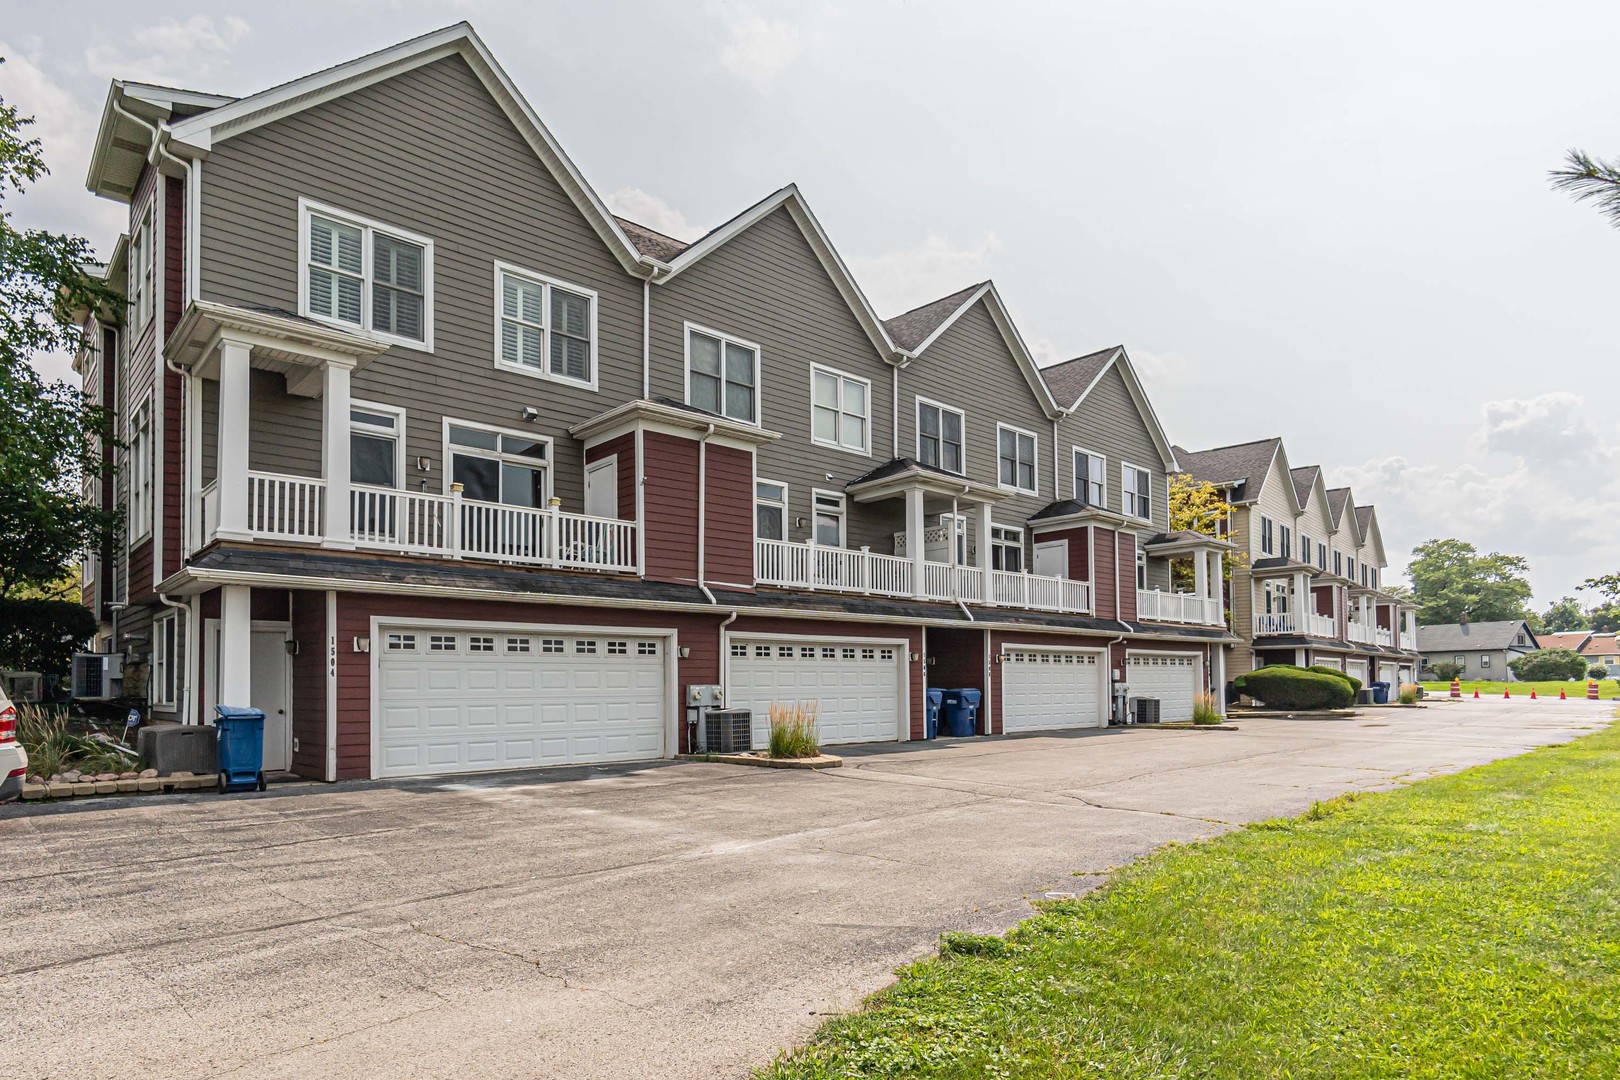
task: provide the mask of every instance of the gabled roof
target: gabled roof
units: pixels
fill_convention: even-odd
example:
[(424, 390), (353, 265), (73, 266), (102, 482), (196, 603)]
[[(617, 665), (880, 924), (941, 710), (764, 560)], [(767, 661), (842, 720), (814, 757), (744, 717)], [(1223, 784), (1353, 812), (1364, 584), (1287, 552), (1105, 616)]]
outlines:
[(916, 352), (950, 321), (960, 314), (977, 295), (991, 283), (985, 280), (884, 321), (885, 329), (898, 347), (909, 352)]
[[(1536, 637), (1523, 620), (1418, 626), (1418, 647), (1420, 652), (1427, 654), (1520, 648), (1532, 651), (1540, 647)], [(1525, 643), (1522, 647), (1515, 644), (1516, 636), (1522, 632), (1525, 636)]]
[(1617, 647), (1620, 642), (1620, 637), (1615, 633), (1593, 633), (1580, 651), (1585, 655), (1612, 655), (1620, 651)]
[[(1340, 529), (1346, 507), (1350, 505), (1352, 500), (1351, 488), (1346, 487), (1327, 489), (1327, 494), (1333, 527), (1336, 531)], [(1360, 538), (1359, 527), (1357, 531), (1358, 543)]]
[(1308, 501), (1311, 490), (1314, 485), (1321, 477), (1321, 470), (1319, 466), (1312, 465), (1294, 468), (1289, 473), (1294, 486), (1297, 500), (1301, 506), (1305, 505)]
[(1265, 439), (1192, 453), (1180, 447), (1174, 447), (1174, 455), (1182, 470), (1196, 479), (1232, 489), (1230, 502), (1246, 503), (1258, 500), (1274, 460), (1282, 449), (1280, 436)]
[(1542, 648), (1561, 648), (1581, 652), (1593, 636), (1592, 632), (1588, 630), (1579, 630), (1566, 632), (1546, 633), (1538, 635), (1538, 641)]
[(1050, 419), (1058, 419), (1064, 411), (1056, 402), (1033, 357), (1012, 321), (993, 281), (986, 281), (954, 293), (885, 321), (884, 327), (890, 339), (911, 359), (918, 358), (976, 303), (982, 302), (1043, 410)]
[(1123, 353), (1123, 346), (1117, 345), (1043, 368), (1041, 372), (1054, 397), (1062, 407), (1072, 410), (1094, 385), (1118, 354)]
[[(625, 269), (638, 276), (649, 276), (662, 262), (641, 253), (532, 108), (469, 24), (461, 22), (248, 96), (225, 102), (160, 131), (159, 139), (169, 143), (174, 154), (204, 156), (215, 143), (449, 56), (461, 56)], [(92, 162), (91, 187), (95, 191), (96, 165)]]
[(1373, 519), (1373, 506), (1355, 506), (1355, 514), (1358, 530), (1365, 538)]
[(669, 262), (691, 245), (615, 214), (615, 219), (633, 244), (640, 253), (663, 262)]
[(786, 210), (801, 232), (825, 271), (885, 361), (895, 361), (899, 350), (801, 194), (795, 184), (788, 184), (681, 249), (667, 264), (667, 270), (653, 279), (657, 285), (674, 278), (778, 210)]

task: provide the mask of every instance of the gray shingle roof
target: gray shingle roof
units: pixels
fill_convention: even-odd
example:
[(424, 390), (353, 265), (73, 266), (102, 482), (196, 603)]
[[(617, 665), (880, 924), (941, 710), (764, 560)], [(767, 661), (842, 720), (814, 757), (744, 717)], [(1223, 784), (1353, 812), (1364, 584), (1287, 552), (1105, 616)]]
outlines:
[(1231, 499), (1236, 502), (1247, 502), (1258, 498), (1271, 464), (1281, 443), (1279, 436), (1252, 442), (1194, 452), (1173, 446), (1174, 454), (1183, 471), (1196, 479), (1220, 485), (1235, 485)]
[(1373, 506), (1359, 506), (1355, 507), (1355, 512), (1358, 528), (1364, 537), (1367, 533), (1373, 512)]
[[(1515, 647), (1531, 650), (1538, 648), (1536, 639), (1522, 620), (1418, 626), (1418, 651), (1428, 654), (1439, 654), (1447, 652), (1493, 650)], [(1516, 635), (1522, 631), (1525, 635), (1525, 646), (1514, 646)]]
[(890, 337), (899, 348), (909, 351), (916, 349), (942, 324), (960, 308), (972, 294), (984, 286), (988, 282), (979, 282), (953, 293), (886, 320), (883, 324)]
[(1348, 487), (1328, 489), (1327, 496), (1331, 514), (1332, 524), (1335, 530), (1339, 528), (1344, 510), (1348, 503), (1351, 493)]
[(615, 219), (636, 248), (640, 253), (665, 262), (670, 261), (687, 249), (690, 245), (615, 214)]
[(1065, 408), (1072, 407), (1097, 376), (1124, 346), (1116, 345), (1041, 369), (1040, 373), (1059, 405)]
[(1319, 466), (1312, 465), (1292, 469), (1290, 474), (1299, 504), (1302, 506), (1306, 504), (1315, 481), (1321, 471)]

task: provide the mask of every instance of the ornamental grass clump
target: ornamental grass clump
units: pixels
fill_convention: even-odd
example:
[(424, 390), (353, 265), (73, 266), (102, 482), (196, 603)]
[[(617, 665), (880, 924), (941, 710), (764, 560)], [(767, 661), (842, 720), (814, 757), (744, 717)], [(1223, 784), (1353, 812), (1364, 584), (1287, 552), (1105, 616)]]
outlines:
[(799, 702), (788, 705), (773, 703), (769, 708), (770, 731), (769, 736), (769, 757), (774, 758), (811, 758), (819, 756), (819, 738), (817, 726), (818, 702)]
[(1196, 725), (1217, 725), (1223, 722), (1218, 700), (1213, 693), (1202, 692), (1195, 695), (1192, 716), (1192, 722)]
[(1401, 684), (1397, 699), (1400, 704), (1407, 705), (1417, 704), (1421, 696), (1421, 687), (1417, 684)]

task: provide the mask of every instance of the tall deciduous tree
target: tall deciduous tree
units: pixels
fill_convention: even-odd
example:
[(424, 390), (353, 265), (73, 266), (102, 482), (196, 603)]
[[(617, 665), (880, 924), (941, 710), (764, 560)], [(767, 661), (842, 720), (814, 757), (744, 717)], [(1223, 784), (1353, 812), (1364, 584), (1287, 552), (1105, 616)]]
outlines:
[(1527, 577), (1528, 566), (1524, 557), (1497, 553), (1481, 554), (1473, 544), (1457, 539), (1435, 539), (1415, 547), (1409, 569), (1415, 602), (1419, 605), (1419, 622), (1430, 625), (1459, 622), (1465, 614), (1473, 622), (1498, 621), (1525, 618), (1531, 614), (1527, 606), (1532, 591)]
[(92, 439), (107, 430), (105, 413), (67, 383), (45, 381), (29, 361), (39, 353), (78, 349), (81, 334), (71, 312), (112, 308), (120, 299), (89, 268), (93, 254), (88, 242), (76, 236), (15, 227), (6, 197), (20, 194), (47, 172), (38, 139), (29, 136), (32, 119), (19, 114), (17, 108), (0, 97), (0, 600), (51, 587), (80, 552), (100, 545), (117, 528), (118, 514), (86, 504), (80, 493), (81, 478), (101, 469)]
[(1565, 167), (1549, 172), (1554, 187), (1569, 194), (1578, 202), (1592, 202), (1614, 227), (1620, 228), (1620, 164), (1593, 157), (1578, 149), (1567, 151)]
[(1539, 626), (1532, 625), (1539, 632), (1557, 633), (1561, 632), (1585, 630), (1589, 628), (1588, 618), (1575, 597), (1564, 597), (1553, 603), (1539, 618)]
[[(1225, 540), (1223, 530), (1233, 509), (1218, 486), (1185, 474), (1177, 474), (1170, 477), (1168, 502), (1171, 531), (1190, 531)], [(1173, 565), (1173, 585), (1179, 590), (1186, 591), (1194, 586), (1194, 572), (1192, 566), (1183, 560)], [(1223, 578), (1229, 580), (1234, 563), (1243, 558), (1242, 553), (1233, 551), (1227, 553), (1223, 563)]]

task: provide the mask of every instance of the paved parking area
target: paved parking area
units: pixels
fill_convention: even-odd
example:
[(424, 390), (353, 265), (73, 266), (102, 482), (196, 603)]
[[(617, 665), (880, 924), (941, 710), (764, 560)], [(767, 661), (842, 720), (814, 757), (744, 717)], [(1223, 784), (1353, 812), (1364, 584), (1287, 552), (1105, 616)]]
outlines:
[(895, 966), (928, 952), (942, 929), (1002, 930), (1028, 912), (1027, 897), (1085, 889), (1105, 871), (1170, 840), (1189, 841), (1251, 820), (1303, 811), (1314, 798), (1401, 783), (1569, 739), (1607, 723), (1613, 703), (1469, 701), (1417, 710), (1374, 710), (1355, 720), (1246, 720), (1238, 732), (1127, 731), (953, 742), (852, 752), (844, 769), (816, 774), (686, 763), (492, 776), (460, 781), (323, 786), (226, 799), (206, 795), (0, 811), (0, 848), (10, 880), (0, 894), (0, 978), (9, 1016), (0, 1023), (0, 1077), (111, 1075), (302, 1077), (738, 1077), (887, 982)]

